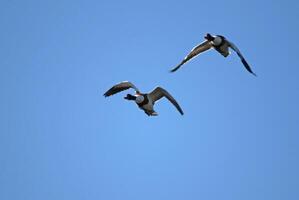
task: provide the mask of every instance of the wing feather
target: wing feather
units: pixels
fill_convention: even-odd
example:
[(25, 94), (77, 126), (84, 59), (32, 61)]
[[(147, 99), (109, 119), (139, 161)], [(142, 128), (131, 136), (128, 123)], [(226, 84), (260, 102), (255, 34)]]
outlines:
[(239, 57), (240, 57), (241, 61), (246, 69), (247, 71), (256, 76), (256, 74), (254, 73), (249, 65), (241, 53), (237, 46), (232, 43), (233, 42), (228, 42), (230, 47), (236, 52)]
[(121, 82), (115, 85), (106, 92), (104, 94), (105, 98), (106, 97), (113, 95), (117, 93), (131, 88), (135, 90), (137, 92), (139, 92), (138, 88), (135, 85), (128, 81), (125, 81)]
[(170, 70), (170, 72), (174, 72), (176, 71), (183, 65), (190, 60), (196, 56), (197, 56), (201, 53), (210, 49), (211, 47), (212, 49), (212, 43), (208, 41), (205, 41), (200, 44), (194, 47), (186, 57), (182, 60), (180, 64), (177, 65), (177, 66)]
[(176, 108), (180, 113), (182, 116), (184, 113), (183, 111), (175, 99), (164, 89), (160, 87), (156, 87), (153, 91), (149, 93), (149, 95), (153, 102), (154, 103), (163, 97), (166, 97)]

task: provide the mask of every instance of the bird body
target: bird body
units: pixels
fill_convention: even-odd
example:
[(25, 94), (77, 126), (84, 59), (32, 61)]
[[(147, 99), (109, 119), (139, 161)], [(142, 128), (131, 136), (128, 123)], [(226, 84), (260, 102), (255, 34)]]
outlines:
[(153, 103), (152, 101), (148, 96), (148, 94), (138, 94), (140, 95), (136, 95), (136, 99), (135, 102), (138, 106), (140, 109), (144, 110), (145, 113), (149, 115), (154, 115), (152, 114), (156, 112), (154, 111), (153, 107)]
[(213, 48), (223, 56), (226, 57), (230, 54), (229, 48), (229, 44), (224, 36), (218, 35), (217, 35), (213, 41), (211, 41), (213, 45)]

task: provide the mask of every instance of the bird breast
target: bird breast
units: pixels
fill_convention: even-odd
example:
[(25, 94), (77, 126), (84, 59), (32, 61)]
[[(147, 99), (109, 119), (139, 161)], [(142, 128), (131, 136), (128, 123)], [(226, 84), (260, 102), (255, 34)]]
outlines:
[(144, 100), (144, 99), (143, 95), (139, 95), (141, 96), (137, 96), (135, 101), (136, 101), (137, 104), (139, 104), (143, 102)]
[(222, 38), (218, 36), (217, 35), (213, 41), (212, 40), (213, 45), (218, 46), (222, 43)]

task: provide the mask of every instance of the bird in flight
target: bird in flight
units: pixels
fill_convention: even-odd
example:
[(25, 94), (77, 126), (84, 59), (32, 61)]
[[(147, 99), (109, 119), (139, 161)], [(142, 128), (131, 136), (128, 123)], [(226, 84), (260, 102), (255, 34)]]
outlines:
[(134, 95), (130, 94), (128, 94), (123, 98), (130, 101), (134, 101), (138, 106), (141, 109), (149, 116), (156, 116), (159, 114), (154, 110), (154, 106), (155, 102), (164, 97), (165, 97), (174, 105), (181, 115), (184, 115), (183, 111), (175, 99), (164, 89), (160, 87), (157, 87), (152, 91), (148, 93), (141, 93), (137, 87), (132, 83), (128, 81), (124, 81), (115, 85), (106, 92), (105, 91), (104, 97), (108, 97), (115, 94), (120, 92), (131, 88), (135, 90), (135, 94)]
[(174, 72), (187, 62), (196, 56), (200, 55), (199, 54), (204, 52), (213, 48), (221, 54), (222, 56), (227, 57), (230, 53), (229, 48), (230, 48), (235, 51), (240, 58), (247, 71), (256, 76), (256, 75), (251, 69), (249, 65), (239, 50), (236, 45), (229, 41), (223, 36), (219, 35), (213, 36), (211, 34), (207, 33), (205, 37), (205, 41), (198, 45), (194, 47), (191, 51), (177, 66), (170, 70), (170, 72)]

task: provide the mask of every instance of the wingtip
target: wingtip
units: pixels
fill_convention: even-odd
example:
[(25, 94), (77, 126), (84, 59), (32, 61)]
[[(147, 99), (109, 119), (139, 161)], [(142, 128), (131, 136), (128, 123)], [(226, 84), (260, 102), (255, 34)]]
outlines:
[(177, 71), (177, 68), (172, 68), (174, 69), (169, 70), (169, 73), (173, 73), (173, 72)]
[(257, 76), (251, 69), (251, 68), (247, 62), (243, 57), (241, 60), (241, 61), (247, 70), (248, 72), (257, 77)]
[(181, 63), (175, 67), (170, 70), (170, 73), (172, 73), (178, 70), (184, 63), (183, 62)]
[(257, 74), (252, 71), (249, 71), (250, 73), (256, 77), (257, 77)]

